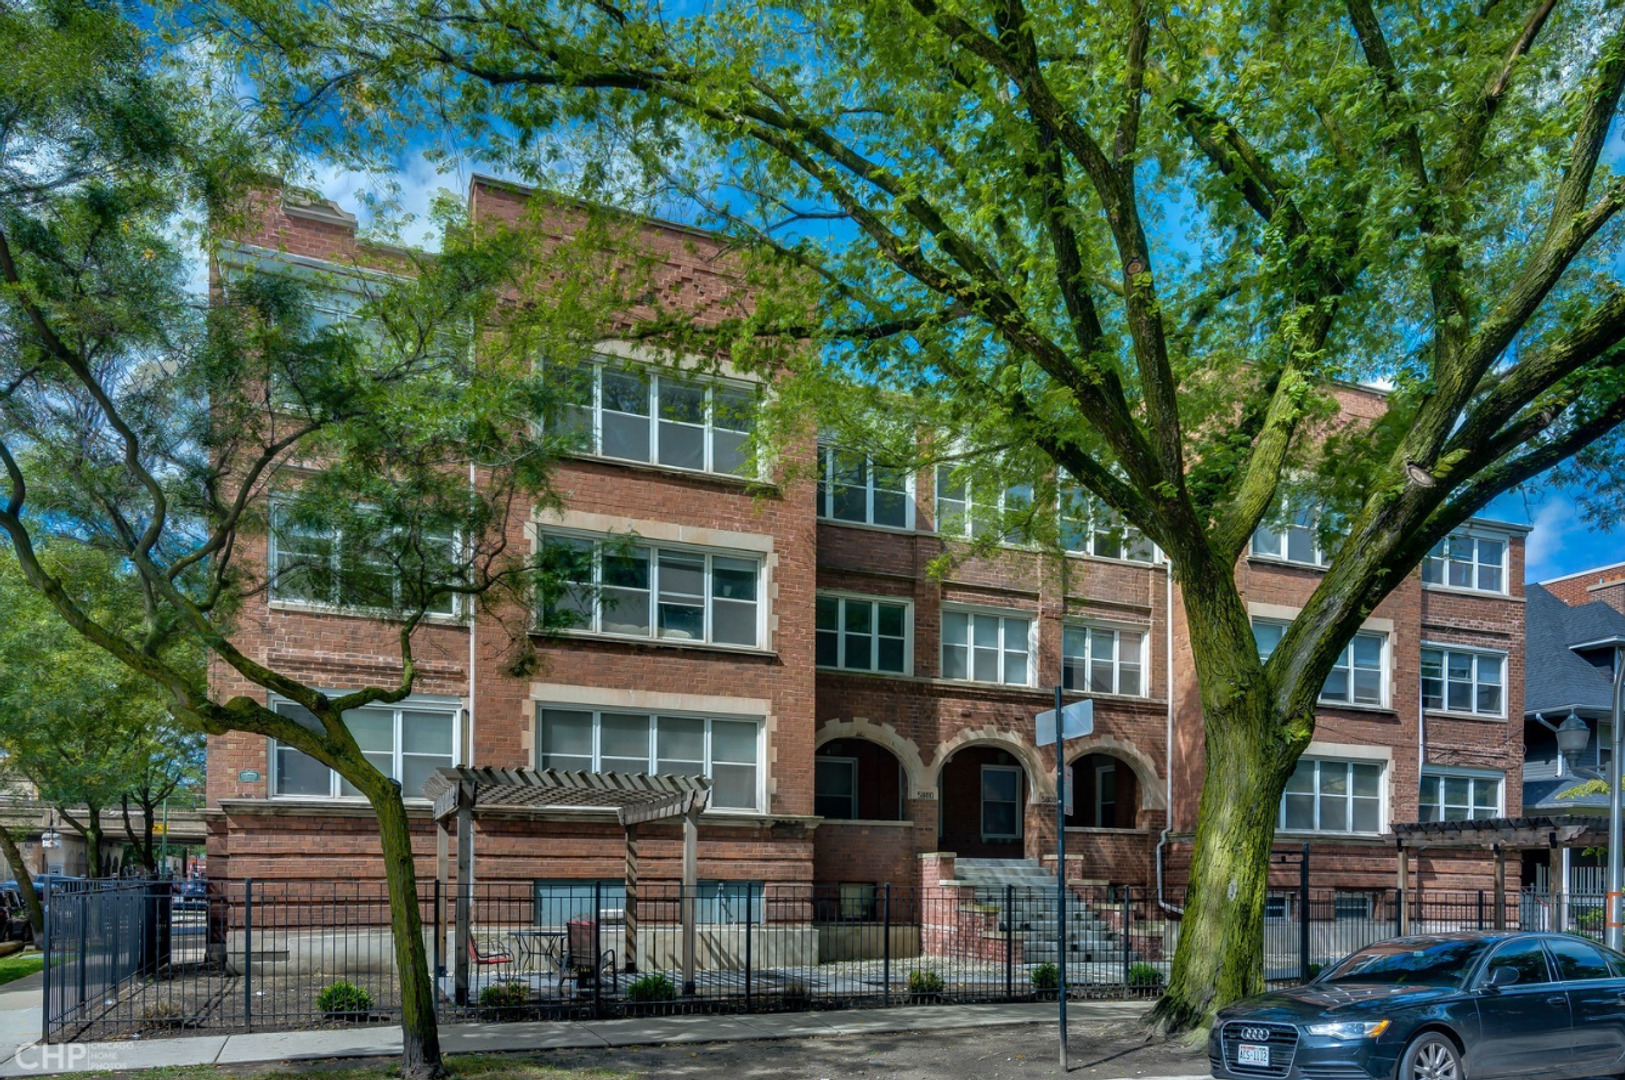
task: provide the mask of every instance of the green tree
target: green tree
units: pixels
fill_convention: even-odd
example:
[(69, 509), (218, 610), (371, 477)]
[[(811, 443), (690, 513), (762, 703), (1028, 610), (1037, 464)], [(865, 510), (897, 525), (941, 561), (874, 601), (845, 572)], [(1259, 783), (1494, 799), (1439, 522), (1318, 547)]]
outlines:
[[(193, 54), (168, 67), (147, 34), (113, 6), (79, 0), (38, 0), (0, 8), (0, 221), (0, 527), (25, 580), (74, 632), (162, 691), (173, 716), (212, 734), (240, 731), (271, 737), (333, 768), (367, 798), (378, 820), (402, 998), (403, 1074), (418, 1078), (443, 1072), (401, 785), (368, 762), (344, 720), (350, 709), (408, 698), (418, 677), (413, 636), (433, 611), (464, 618), (480, 604), (508, 621), (522, 662), (530, 645), (532, 589), (549, 581), (506, 543), (512, 508), (554, 505), (546, 477), (557, 446), (531, 429), (550, 405), (533, 374), (534, 357), (582, 351), (635, 273), (611, 273), (599, 257), (622, 223), (587, 224), (572, 242), (537, 243), (527, 224), (474, 229), (449, 206), (436, 208), (442, 247), (432, 258), (393, 248), (372, 248), (380, 264), (302, 277), (275, 260), (219, 272), (207, 297), (190, 283), (199, 248), (217, 270), (234, 237), (280, 190), (261, 170), (280, 146), (214, 86), (235, 87)], [(277, 582), (371, 613), (397, 630), (399, 676), (333, 697), (235, 646), (234, 616)], [(60, 552), (77, 546), (113, 560), (132, 583), (139, 616), (129, 622), (99, 606), (97, 585), (60, 571)], [(266, 564), (258, 554), (270, 528), (342, 529), (343, 551)], [(199, 666), (178, 660), (191, 648), (256, 693), (216, 694)], [(301, 705), (313, 719), (300, 723), (268, 708), (268, 692)], [(319, 313), (338, 293), (354, 317), (336, 321)]]
[[(1154, 1017), (1175, 1032), (1204, 1023), (1218, 1006), (1261, 989), (1264, 886), (1279, 797), (1315, 727), (1316, 696), (1361, 621), (1434, 546), (1496, 496), (1564, 464), (1595, 485), (1595, 512), (1620, 505), (1618, 422), (1625, 416), (1625, 296), (1613, 270), (1625, 184), (1599, 164), (1625, 81), (1625, 14), (1608, 0), (1457, 0), (1377, 8), (1368, 0), (1109, 0), (730, 0), (689, 11), (649, 0), (389, 3), (216, 0), (201, 22), (249, 53), (266, 99), (336, 119), (319, 134), (362, 151), (400, 125), (455, 123), (490, 157), (546, 173), (551, 132), (596, 185), (642, 171), (666, 181), (757, 252), (760, 280), (778, 285), (746, 318), (708, 334), (751, 356), (774, 356), (762, 343), (816, 342), (806, 393), (837, 417), (866, 397), (966, 436), (966, 470), (1044, 477), (1058, 468), (1168, 554), (1189, 623), (1205, 727), (1205, 773), (1179, 951)], [(1267, 663), (1260, 659), (1233, 571), (1255, 528), (1292, 498), (1318, 498), (1330, 565)], [(1366, 424), (1337, 419), (1337, 380), (1391, 383), (1385, 415)], [(649, 329), (692, 344), (698, 331), (662, 314)]]
[[(131, 748), (129, 776), (120, 800), (122, 821), (125, 835), (144, 871), (150, 878), (168, 873), (159, 860), (166, 843), (156, 838), (157, 827), (162, 824), (167, 802), (170, 798), (200, 796), (204, 791), (205, 740), (201, 732), (166, 716), (154, 729), (140, 733), (144, 737)], [(131, 805), (141, 812), (139, 829), (131, 820)]]

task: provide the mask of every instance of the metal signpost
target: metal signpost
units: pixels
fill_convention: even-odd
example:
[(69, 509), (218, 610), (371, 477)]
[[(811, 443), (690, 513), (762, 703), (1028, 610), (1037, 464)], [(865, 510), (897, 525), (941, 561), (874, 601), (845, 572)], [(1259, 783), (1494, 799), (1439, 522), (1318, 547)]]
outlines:
[(1069, 739), (1087, 736), (1093, 732), (1092, 700), (1083, 700), (1063, 707), (1061, 685), (1055, 686), (1055, 709), (1038, 715), (1036, 719), (1036, 746), (1055, 744), (1056, 762), (1057, 849), (1057, 974), (1060, 1067), (1064, 1075), (1068, 1066), (1067, 996), (1067, 953), (1066, 949), (1067, 907), (1065, 856), (1065, 818), (1072, 808), (1071, 770), (1065, 763), (1064, 742)]

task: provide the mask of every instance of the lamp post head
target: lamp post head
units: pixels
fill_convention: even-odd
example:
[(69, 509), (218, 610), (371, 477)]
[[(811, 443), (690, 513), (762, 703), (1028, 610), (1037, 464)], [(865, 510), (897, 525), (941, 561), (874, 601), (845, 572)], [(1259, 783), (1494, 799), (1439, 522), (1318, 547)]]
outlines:
[(1556, 730), (1556, 739), (1559, 756), (1559, 772), (1562, 776), (1566, 771), (1567, 762), (1583, 752), (1588, 744), (1590, 736), (1589, 724), (1572, 712)]

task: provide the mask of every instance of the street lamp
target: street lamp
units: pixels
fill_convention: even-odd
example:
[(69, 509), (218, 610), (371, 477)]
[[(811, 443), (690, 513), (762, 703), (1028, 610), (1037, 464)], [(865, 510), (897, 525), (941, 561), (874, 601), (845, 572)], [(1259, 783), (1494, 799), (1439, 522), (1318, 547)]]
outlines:
[(1576, 758), (1584, 752), (1589, 742), (1590, 734), (1589, 725), (1572, 711), (1565, 721), (1555, 729), (1557, 746), (1559, 754), (1559, 775), (1566, 775), (1568, 762)]
[(1625, 634), (1569, 646), (1571, 650), (1590, 663), (1609, 661), (1612, 675), (1611, 754), (1607, 779), (1610, 799), (1605, 944), (1616, 950), (1621, 949), (1625, 928), (1625, 912), (1621, 908), (1622, 880), (1625, 876), (1622, 859), (1625, 855), (1625, 820), (1622, 816), (1621, 767), (1625, 757), (1625, 725), (1621, 722), (1625, 709)]

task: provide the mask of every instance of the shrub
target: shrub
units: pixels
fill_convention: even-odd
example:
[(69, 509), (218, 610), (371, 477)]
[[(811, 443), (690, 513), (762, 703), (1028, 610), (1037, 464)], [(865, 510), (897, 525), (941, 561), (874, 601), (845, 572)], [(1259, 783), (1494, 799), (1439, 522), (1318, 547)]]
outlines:
[(330, 984), (321, 991), (317, 999), (318, 1009), (324, 1014), (329, 1016), (362, 1014), (370, 1011), (374, 1004), (371, 994), (363, 988), (348, 982), (341, 981)]
[(168, 1001), (160, 1001), (148, 1005), (143, 1012), (143, 1020), (165, 1025), (179, 1025), (184, 1016), (184, 1012), (179, 1003)]
[(1046, 990), (1059, 988), (1059, 970), (1055, 964), (1046, 962), (1040, 965), (1031, 972), (1030, 977), (1031, 984), (1035, 989)]
[(1143, 988), (1150, 987), (1162, 987), (1164, 980), (1164, 976), (1161, 970), (1148, 963), (1141, 962), (1133, 964), (1128, 970), (1127, 975), (1128, 986), (1133, 987)]
[(928, 970), (915, 970), (908, 975), (906, 985), (909, 992), (915, 994), (932, 994), (941, 993), (944, 988), (944, 981), (940, 975), (934, 971)]
[(673, 982), (665, 974), (652, 973), (639, 978), (628, 986), (627, 993), (628, 1000), (634, 1002), (662, 1002), (675, 1000), (677, 994)]
[(798, 980), (791, 979), (785, 983), (782, 993), (782, 1001), (786, 1008), (801, 1008), (810, 1007), (812, 1000), (811, 992), (806, 985)]
[(524, 1006), (529, 1001), (530, 987), (526, 984), (518, 982), (502, 982), (492, 984), (484, 988), (479, 995), (479, 1005), (487, 1008), (512, 1009)]

